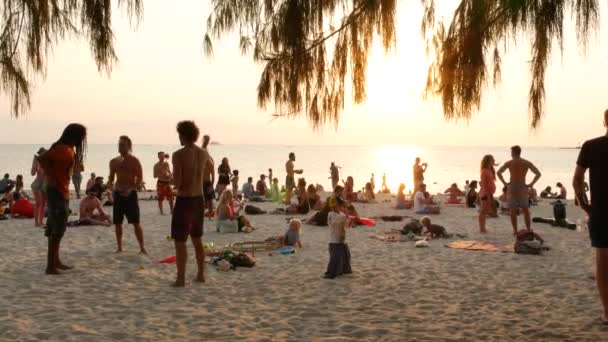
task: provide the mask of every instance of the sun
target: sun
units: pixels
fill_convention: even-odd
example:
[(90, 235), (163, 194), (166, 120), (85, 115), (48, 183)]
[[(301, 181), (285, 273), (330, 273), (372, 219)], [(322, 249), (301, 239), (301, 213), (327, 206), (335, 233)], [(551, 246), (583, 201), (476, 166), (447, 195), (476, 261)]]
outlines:
[(405, 183), (406, 187), (406, 192), (413, 189), (413, 176), (412, 167), (419, 152), (418, 147), (407, 145), (399, 146), (379, 146), (374, 152), (374, 162), (376, 173), (376, 189), (381, 190), (382, 175), (386, 173), (386, 182), (388, 187), (392, 193), (396, 192), (400, 183)]

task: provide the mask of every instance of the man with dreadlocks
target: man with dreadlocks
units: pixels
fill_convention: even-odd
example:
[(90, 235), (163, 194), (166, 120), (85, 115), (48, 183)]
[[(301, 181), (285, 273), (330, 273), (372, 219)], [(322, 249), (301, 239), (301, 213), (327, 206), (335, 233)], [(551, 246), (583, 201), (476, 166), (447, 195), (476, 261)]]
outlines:
[(46, 176), (46, 191), (48, 203), (48, 216), (45, 234), (48, 239), (48, 249), (46, 274), (60, 274), (59, 270), (67, 270), (73, 268), (62, 263), (59, 256), (60, 243), (66, 229), (69, 212), (69, 189), (70, 179), (75, 160), (82, 160), (86, 149), (86, 128), (80, 124), (72, 123), (66, 127), (58, 141), (53, 144), (49, 150), (37, 158)]

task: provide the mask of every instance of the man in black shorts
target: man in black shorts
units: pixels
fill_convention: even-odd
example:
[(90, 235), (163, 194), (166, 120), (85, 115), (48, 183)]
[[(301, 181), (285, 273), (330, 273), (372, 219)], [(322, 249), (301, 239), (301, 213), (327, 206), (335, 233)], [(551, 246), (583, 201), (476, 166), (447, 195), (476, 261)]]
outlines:
[(295, 174), (303, 174), (303, 169), (296, 170), (294, 164), (296, 158), (294, 152), (289, 153), (289, 158), (285, 165), (286, 171), (286, 181), (285, 185), (286, 191), (285, 201), (284, 204), (289, 205), (291, 204), (291, 199), (293, 190), (296, 186), (295, 179)]
[[(608, 131), (606, 135), (585, 142), (580, 151), (573, 180), (573, 185), (577, 200), (581, 208), (589, 215), (589, 232), (592, 246), (596, 249), (596, 281), (604, 311), (601, 317), (602, 324), (608, 325)], [(584, 185), (585, 173), (589, 168), (591, 202), (586, 198)], [(608, 109), (604, 113), (604, 126), (608, 127)]]
[[(138, 159), (131, 154), (132, 148), (132, 143), (129, 137), (122, 135), (119, 139), (118, 148), (120, 155), (110, 161), (110, 173), (108, 183), (113, 186), (114, 194), (113, 221), (115, 228), (117, 243), (117, 253), (122, 252), (123, 222), (125, 215), (128, 223), (133, 225), (136, 237), (138, 241), (141, 253), (148, 254), (144, 248), (143, 233), (143, 229), (140, 223), (140, 213), (136, 189), (141, 185), (143, 177), (143, 173), (141, 164)], [(116, 183), (113, 182), (116, 177)]]
[(204, 220), (203, 209), (204, 205), (203, 190), (203, 182), (206, 168), (210, 159), (206, 150), (194, 145), (199, 136), (199, 129), (193, 121), (183, 121), (178, 123), (177, 130), (182, 148), (174, 153), (172, 158), (174, 174), (174, 181), (177, 191), (177, 195), (171, 227), (171, 233), (175, 243), (176, 255), (177, 276), (173, 287), (185, 287), (185, 272), (187, 259), (186, 241), (190, 235), (195, 250), (198, 272), (195, 281), (200, 282), (205, 282), (204, 271), (204, 263), (205, 257), (202, 242)]

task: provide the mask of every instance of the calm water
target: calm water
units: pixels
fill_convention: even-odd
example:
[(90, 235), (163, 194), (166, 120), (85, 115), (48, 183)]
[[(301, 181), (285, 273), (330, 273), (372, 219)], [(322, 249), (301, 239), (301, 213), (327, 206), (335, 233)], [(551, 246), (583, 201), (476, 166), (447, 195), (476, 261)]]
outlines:
[[(412, 165), (417, 155), (430, 165), (424, 177), (432, 193), (445, 190), (452, 182), (456, 182), (462, 187), (465, 179), (479, 179), (479, 163), (484, 154), (493, 154), (498, 163), (508, 160), (509, 148), (455, 147), (379, 146), (300, 146), (250, 145), (211, 145), (210, 152), (218, 165), (223, 156), (229, 159), (231, 168), (240, 170), (241, 185), (249, 175), (256, 179), (270, 167), (282, 185), (285, 178), (284, 166), (289, 152), (296, 153), (296, 168), (303, 168), (306, 181), (322, 184), (325, 188), (329, 188), (329, 165), (333, 161), (342, 168), (340, 177), (353, 176), (356, 188), (363, 187), (374, 172), (377, 189), (381, 184), (382, 174), (386, 172), (388, 185), (394, 192), (400, 182), (405, 182), (409, 190), (412, 183)], [(549, 185), (553, 187), (558, 180), (565, 184), (569, 191), (569, 198), (574, 194), (570, 185), (578, 150), (551, 148), (524, 148), (523, 157), (535, 163), (543, 173), (537, 189)], [(15, 174), (23, 174), (27, 190), (32, 179), (29, 173), (33, 155), (40, 146), (36, 145), (0, 145), (0, 174), (9, 173), (14, 180)], [(116, 145), (90, 145), (85, 162), (85, 183), (91, 171), (107, 178), (109, 160), (117, 155)], [(144, 168), (144, 177), (148, 188), (155, 183), (152, 177), (152, 170), (158, 151), (172, 152), (180, 147), (165, 145), (135, 145), (133, 154), (139, 158)]]

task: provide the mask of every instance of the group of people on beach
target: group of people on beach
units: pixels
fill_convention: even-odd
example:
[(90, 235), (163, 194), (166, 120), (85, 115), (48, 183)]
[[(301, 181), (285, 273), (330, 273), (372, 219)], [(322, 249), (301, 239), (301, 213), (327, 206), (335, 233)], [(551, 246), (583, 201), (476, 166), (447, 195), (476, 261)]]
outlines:
[[(177, 134), (182, 148), (171, 155), (160, 151), (153, 170), (160, 214), (164, 213), (163, 202), (167, 200), (171, 214), (171, 237), (175, 243), (177, 274), (173, 286), (184, 286), (187, 255), (186, 240), (190, 237), (194, 247), (198, 271), (195, 280), (205, 282), (204, 264), (205, 258), (202, 242), (204, 217), (216, 217), (218, 231), (253, 229), (247, 218), (239, 213), (244, 206), (238, 200), (283, 202), (286, 206), (277, 212), (291, 214), (306, 214), (312, 210), (318, 210), (305, 223), (329, 226), (329, 260), (325, 277), (331, 278), (351, 272), (350, 253), (346, 240), (346, 230), (352, 218), (359, 218), (353, 202), (371, 203), (375, 200), (374, 175), (360, 192), (355, 192), (353, 179), (350, 175), (340, 186), (340, 167), (332, 162), (330, 168), (332, 194), (323, 202), (318, 193), (321, 189), (302, 178), (295, 179), (305, 171), (295, 168), (296, 156), (291, 152), (285, 164), (286, 177), (283, 197), (270, 168), (267, 175), (261, 174), (255, 185), (251, 176), (238, 192), (239, 172), (231, 169), (227, 158), (223, 158), (217, 170), (217, 184), (214, 162), (207, 150), (210, 138), (206, 135), (201, 146), (196, 145), (201, 132), (192, 120), (177, 123)], [(122, 252), (123, 219), (133, 226), (141, 253), (146, 254), (137, 193), (143, 186), (142, 164), (132, 153), (132, 140), (124, 135), (118, 138), (118, 156), (110, 161), (108, 182), (104, 184), (103, 178), (92, 174), (82, 198), (81, 186), (86, 146), (87, 130), (83, 125), (74, 123), (67, 126), (60, 137), (49, 149), (41, 148), (33, 158), (31, 173), (34, 178), (32, 185), (34, 204), (31, 211), (36, 226), (44, 227), (48, 242), (46, 274), (57, 274), (72, 267), (61, 262), (60, 245), (68, 223), (69, 212), (69, 185), (71, 180), (80, 203), (80, 224), (115, 225), (117, 252)], [(566, 199), (567, 191), (561, 182), (556, 185), (560, 191), (554, 194), (548, 186), (538, 197), (534, 188), (542, 174), (533, 163), (523, 158), (521, 147), (512, 146), (511, 159), (498, 168), (493, 155), (486, 155), (481, 159), (479, 181), (466, 182), (464, 192), (454, 183), (444, 193), (449, 196), (445, 204), (461, 204), (459, 197), (464, 196), (466, 206), (477, 205), (480, 234), (487, 232), (487, 217), (495, 215), (498, 201), (500, 208), (509, 212), (514, 235), (518, 234), (518, 214), (523, 214), (526, 232), (531, 232), (530, 205), (538, 198)], [(589, 215), (589, 229), (592, 245), (597, 251), (597, 283), (605, 310), (601, 320), (608, 325), (608, 243), (606, 207), (608, 200), (608, 161), (608, 135), (584, 143), (580, 152), (573, 182), (577, 204)], [(417, 158), (413, 167), (413, 196), (405, 196), (405, 184), (400, 184), (396, 197), (396, 209), (414, 209), (415, 213), (423, 215), (440, 214), (440, 206), (428, 192), (423, 177), (429, 165)], [(21, 175), (14, 182), (7, 173), (0, 181), (0, 209), (8, 207), (13, 215), (20, 210), (17, 201), (27, 199)], [(292, 219), (282, 240), (291, 245), (301, 246), (299, 231), (302, 221)], [(495, 200), (497, 178), (503, 185), (503, 194)], [(111, 218), (103, 209), (104, 204), (113, 206)], [(590, 169), (590, 186), (584, 181), (586, 169)], [(384, 174), (382, 192), (389, 192)], [(608, 109), (604, 114), (604, 122), (608, 125)], [(526, 181), (530, 171), (534, 176), (531, 182)], [(510, 173), (508, 182), (504, 176), (507, 169)], [(591, 189), (591, 201), (585, 194)], [(432, 225), (428, 218), (424, 224)], [(212, 202), (218, 199), (217, 208)], [(294, 195), (297, 203), (291, 203)]]

